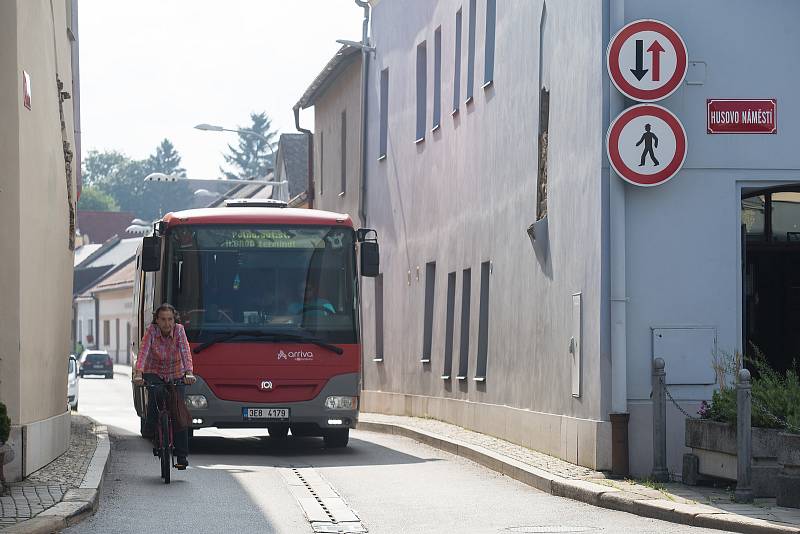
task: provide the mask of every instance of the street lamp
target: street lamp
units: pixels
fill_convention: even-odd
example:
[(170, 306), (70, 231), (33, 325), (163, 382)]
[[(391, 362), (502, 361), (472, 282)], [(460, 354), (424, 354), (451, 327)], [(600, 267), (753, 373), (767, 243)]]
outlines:
[(236, 129), (229, 129), (221, 126), (202, 123), (195, 126), (194, 128), (202, 131), (229, 132), (253, 136), (265, 141), (266, 146), (268, 147), (272, 155), (272, 166), (275, 167), (276, 163), (276, 159), (274, 151), (270, 143), (266, 137), (256, 132), (250, 130)]

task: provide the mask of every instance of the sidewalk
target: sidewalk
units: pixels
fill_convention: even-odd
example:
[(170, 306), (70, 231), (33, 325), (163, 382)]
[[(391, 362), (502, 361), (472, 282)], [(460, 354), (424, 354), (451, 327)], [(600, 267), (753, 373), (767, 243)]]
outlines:
[(401, 435), (466, 458), (548, 493), (603, 507), (682, 524), (748, 534), (785, 533), (800, 534), (800, 509), (777, 507), (774, 499), (757, 499), (753, 505), (733, 503), (732, 492), (713, 488), (691, 487), (678, 483), (654, 483), (607, 479), (604, 473), (581, 467), (524, 447), (437, 420), (369, 413), (360, 413), (357, 429)]
[(33, 473), (25, 480), (8, 484), (6, 490), (0, 496), (0, 531), (4, 534), (19, 534), (48, 533), (58, 531), (81, 520), (95, 511), (98, 503), (99, 490), (109, 453), (110, 447), (106, 427), (96, 425), (91, 419), (73, 413), (71, 417), (71, 431), (69, 449), (48, 465)]

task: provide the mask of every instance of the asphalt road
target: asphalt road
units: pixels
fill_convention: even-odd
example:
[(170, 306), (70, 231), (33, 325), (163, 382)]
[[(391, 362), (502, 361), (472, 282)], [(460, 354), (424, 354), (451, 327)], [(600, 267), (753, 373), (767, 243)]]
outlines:
[[(164, 485), (159, 476), (159, 465), (148, 442), (138, 436), (139, 422), (132, 407), (129, 377), (118, 373), (113, 380), (86, 377), (80, 383), (80, 411), (107, 425), (112, 436), (112, 451), (98, 514), (65, 531), (71, 533), (185, 532), (195, 534), (208, 532), (315, 533), (307, 516), (354, 521), (334, 524), (316, 523), (317, 531), (388, 533), (515, 533), (568, 532), (646, 534), (720, 532), (663, 522), (600, 508), (546, 494), (473, 463), (406, 438), (367, 432), (352, 432), (348, 449), (326, 450), (320, 438), (289, 438), (281, 443), (266, 438), (266, 431), (206, 430), (198, 432), (191, 444), (190, 468), (185, 471), (172, 471), (172, 484)], [(328, 516), (320, 506), (319, 501), (327, 504)]]

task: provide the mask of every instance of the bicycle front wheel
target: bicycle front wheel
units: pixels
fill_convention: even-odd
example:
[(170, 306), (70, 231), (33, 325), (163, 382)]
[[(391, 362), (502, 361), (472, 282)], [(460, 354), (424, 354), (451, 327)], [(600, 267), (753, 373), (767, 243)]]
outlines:
[(160, 421), (162, 441), (161, 444), (161, 475), (165, 484), (170, 484), (170, 472), (172, 461), (169, 434), (169, 419), (167, 413), (163, 413)]

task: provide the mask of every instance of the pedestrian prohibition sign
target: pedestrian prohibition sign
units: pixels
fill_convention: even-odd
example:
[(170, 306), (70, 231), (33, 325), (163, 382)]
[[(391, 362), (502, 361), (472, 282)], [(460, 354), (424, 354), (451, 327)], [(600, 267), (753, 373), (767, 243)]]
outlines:
[(654, 102), (665, 98), (674, 92), (681, 84), (686, 75), (688, 60), (687, 49), (680, 35), (667, 24), (654, 20), (637, 20), (626, 25), (611, 39), (607, 52), (607, 66), (610, 78), (618, 89), (629, 98), (643, 102)]
[(611, 123), (607, 135), (606, 146), (610, 164), (619, 176), (632, 184), (642, 186), (653, 186), (662, 184), (670, 179), (680, 170), (686, 157), (687, 141), (685, 130), (676, 116), (663, 107), (653, 104), (641, 104), (626, 109)]

